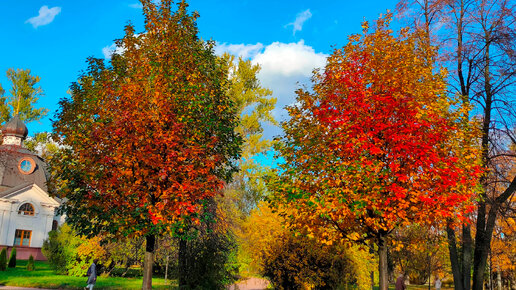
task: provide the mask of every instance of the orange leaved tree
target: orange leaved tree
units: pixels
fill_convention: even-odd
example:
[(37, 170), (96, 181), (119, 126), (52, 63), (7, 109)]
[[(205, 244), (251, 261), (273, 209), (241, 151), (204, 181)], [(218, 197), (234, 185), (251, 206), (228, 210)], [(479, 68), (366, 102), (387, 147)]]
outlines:
[(177, 233), (189, 225), (200, 223), (206, 201), (218, 195), (235, 170), (234, 161), (240, 157), (241, 137), (234, 131), (238, 120), (227, 90), (227, 71), (213, 52), (213, 43), (200, 40), (197, 35), (196, 15), (187, 14), (187, 5), (183, 0), (173, 12), (171, 0), (164, 0), (157, 4), (149, 0), (144, 0), (145, 32), (135, 34), (133, 26), (127, 25), (124, 38), (116, 42), (121, 52), (113, 56), (108, 66), (98, 59), (90, 59), (88, 69), (71, 88), (71, 97), (60, 101), (61, 109), (54, 124), (55, 135), (61, 138), (64, 150), (54, 156), (52, 164), (60, 197), (66, 200), (62, 207), (69, 221), (79, 233), (88, 235), (107, 234), (114, 236), (146, 236), (143, 289), (151, 289), (153, 255), (156, 238), (166, 232)]
[(346, 238), (356, 241), (374, 241), (379, 252), (380, 289), (387, 289), (387, 253), (385, 238), (397, 227), (414, 223), (430, 223), (449, 218), (464, 218), (471, 201), (477, 178), (481, 171), (478, 165), (474, 127), (466, 120), (467, 109), (457, 105), (459, 101), (447, 96), (443, 73), (434, 64), (435, 49), (418, 40), (418, 35), (403, 28), (396, 37), (388, 27), (390, 19), (389, 15), (378, 20), (372, 32), (364, 22), (364, 35), (353, 35), (346, 46), (337, 50), (329, 57), (324, 71), (313, 75), (313, 92), (298, 90), (296, 103), (288, 108), (291, 119), (283, 124), (285, 134), (278, 149), (285, 161), (279, 181), (272, 184), (280, 201), (296, 209), (291, 222), (303, 233), (320, 238), (323, 242), (332, 243), (337, 239)]

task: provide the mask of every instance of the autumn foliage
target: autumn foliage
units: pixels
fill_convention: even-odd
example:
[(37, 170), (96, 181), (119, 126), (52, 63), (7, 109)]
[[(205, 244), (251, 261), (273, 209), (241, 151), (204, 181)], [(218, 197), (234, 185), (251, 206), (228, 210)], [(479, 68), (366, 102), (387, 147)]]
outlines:
[(491, 253), (492, 257), (491, 259), (493, 270), (493, 272), (496, 272), (504, 278), (508, 280), (515, 281), (516, 277), (516, 221), (512, 216), (499, 221), (500, 226), (497, 229), (496, 235), (494, 237), (491, 246)]
[[(516, 196), (511, 196), (501, 209), (494, 229), (494, 233), (490, 248), (490, 254), (491, 272), (496, 272), (497, 278), (497, 283), (505, 284), (501, 280), (513, 283), (516, 279), (516, 218), (515, 214), (516, 202)], [(516, 174), (516, 160), (513, 156), (516, 148), (513, 146), (507, 152), (507, 156), (499, 158), (495, 168), (504, 174), (503, 178), (506, 182), (513, 179)], [(490, 199), (494, 199), (504, 191), (506, 183), (496, 183), (496, 179), (491, 181)]]
[(109, 65), (98, 59), (88, 59), (89, 68), (71, 88), (71, 97), (60, 101), (61, 109), (54, 124), (54, 133), (61, 139), (65, 149), (52, 160), (59, 195), (67, 200), (62, 207), (72, 225), (82, 234), (92, 235), (100, 233), (118, 236), (147, 236), (147, 250), (152, 252), (155, 236), (165, 232), (181, 232), (185, 224), (199, 224), (206, 200), (218, 195), (235, 170), (234, 161), (239, 158), (241, 138), (234, 130), (238, 120), (231, 100), (227, 93), (227, 72), (213, 52), (213, 43), (200, 40), (197, 35), (196, 15), (189, 15), (186, 2), (179, 3), (177, 11), (172, 10), (172, 1), (162, 1), (158, 4), (142, 0), (145, 19), (145, 31), (138, 35), (130, 24), (126, 28), (124, 37), (116, 42), (122, 53), (113, 55)]
[(464, 219), (471, 210), (471, 203), (481, 170), (478, 164), (478, 153), (474, 143), (475, 131), (473, 125), (463, 118), (469, 108), (459, 106), (458, 101), (446, 94), (445, 75), (434, 63), (435, 49), (419, 41), (418, 35), (403, 28), (397, 36), (388, 28), (389, 16), (378, 20), (372, 32), (364, 22), (364, 34), (351, 36), (348, 44), (331, 55), (323, 72), (315, 73), (313, 92), (298, 90), (296, 104), (288, 108), (291, 119), (282, 125), (286, 135), (282, 138), (283, 144), (278, 148), (285, 161), (281, 178), (274, 185), (280, 201), (298, 210), (293, 215), (292, 224), (306, 234), (320, 238), (322, 242), (331, 243), (344, 237), (354, 241), (373, 239), (383, 245), (383, 238), (399, 226), (414, 223), (425, 224), (448, 218)]
[(410, 284), (425, 284), (428, 280), (433, 281), (432, 277), (439, 277), (444, 280), (450, 270), (448, 258), (448, 246), (445, 231), (438, 227), (424, 227), (416, 224), (411, 226), (402, 227), (394, 230), (389, 239), (389, 257), (396, 266), (396, 272), (410, 276)]
[(370, 276), (372, 256), (367, 250), (357, 247), (348, 247), (336, 244), (332, 245), (326, 245), (302, 235), (296, 235), (294, 231), (284, 226), (285, 218), (277, 210), (272, 208), (265, 202), (260, 202), (257, 207), (253, 209), (238, 234), (241, 250), (248, 255), (250, 262), (249, 267), (269, 279), (276, 289), (339, 289), (345, 285), (354, 285), (358, 289), (370, 289)]
[[(221, 69), (212, 49), (212, 44), (198, 40), (194, 17), (188, 16), (184, 2), (176, 13), (171, 12), (170, 1), (163, 1), (160, 10), (149, 2), (144, 7), (146, 18), (146, 32), (142, 35), (135, 34), (132, 26), (126, 26), (126, 36), (116, 43), (125, 49), (122, 55), (114, 55), (110, 67), (104, 65), (102, 60), (89, 59), (89, 68), (71, 88), (71, 98), (60, 101), (61, 109), (54, 124), (55, 133), (61, 138), (66, 150), (54, 159), (60, 180), (59, 195), (69, 200), (64, 207), (70, 219), (82, 225), (79, 230), (89, 233), (103, 231), (125, 235), (144, 234), (172, 226), (202, 209), (201, 201), (214, 196), (220, 191), (235, 169), (231, 162), (239, 153), (240, 138), (234, 131), (236, 120), (232, 104), (225, 92), (226, 72)], [(87, 223), (81, 223), (79, 219), (89, 217)]]

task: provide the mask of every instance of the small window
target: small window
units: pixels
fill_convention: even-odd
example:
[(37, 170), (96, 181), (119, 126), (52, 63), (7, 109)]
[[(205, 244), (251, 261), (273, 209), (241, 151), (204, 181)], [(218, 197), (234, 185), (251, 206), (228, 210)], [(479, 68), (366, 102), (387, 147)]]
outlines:
[(53, 220), (52, 225), (52, 230), (54, 231), (58, 229), (58, 222), (55, 220)]
[(23, 230), (17, 229), (15, 233), (14, 244), (14, 246), (30, 246), (31, 233), (32, 231), (27, 230)]
[(24, 157), (19, 161), (18, 166), (19, 171), (23, 174), (28, 175), (32, 173), (33, 173), (36, 168), (36, 164), (34, 160), (32, 158), (28, 157)]
[(18, 213), (18, 214), (23, 215), (27, 215), (34, 216), (34, 209), (33, 205), (29, 203), (25, 203), (19, 208)]

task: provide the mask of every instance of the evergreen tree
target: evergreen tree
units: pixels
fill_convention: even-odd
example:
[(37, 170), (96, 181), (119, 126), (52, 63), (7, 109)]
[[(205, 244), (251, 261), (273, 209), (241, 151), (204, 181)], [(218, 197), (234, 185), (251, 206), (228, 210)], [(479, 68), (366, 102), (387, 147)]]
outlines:
[(26, 267), (27, 271), (34, 271), (35, 269), (35, 265), (34, 258), (31, 253), (31, 255), (30, 256)]
[(13, 248), (11, 251), (9, 260), (8, 265), (9, 268), (15, 268), (16, 266), (16, 248)]
[(7, 253), (5, 247), (0, 253), (0, 271), (5, 271), (6, 269), (7, 257)]

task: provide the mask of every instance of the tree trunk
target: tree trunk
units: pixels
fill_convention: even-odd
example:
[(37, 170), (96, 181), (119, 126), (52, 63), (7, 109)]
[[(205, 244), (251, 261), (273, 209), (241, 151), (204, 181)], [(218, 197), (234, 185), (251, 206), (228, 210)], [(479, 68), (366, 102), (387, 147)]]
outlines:
[(491, 290), (495, 289), (493, 288), (492, 271), (492, 258), (491, 254), (489, 254), (490, 260), (488, 264), (488, 277), (489, 289)]
[(481, 290), (483, 286), (485, 268), (487, 263), (487, 259), (489, 252), (492, 236), (496, 222), (497, 215), (501, 204), (507, 200), (512, 195), (516, 192), (516, 177), (514, 177), (511, 183), (505, 191), (492, 202), (491, 207), (487, 215), (487, 222), (486, 219), (486, 207), (485, 202), (479, 202), (479, 209), (477, 219), (477, 226), (475, 238), (475, 247), (473, 267), (473, 290)]
[(463, 283), (463, 278), (459, 260), (459, 257), (456, 244), (456, 236), (454, 230), (449, 223), (446, 228), (447, 235), (448, 241), (448, 246), (451, 265), (452, 269), (454, 284), (454, 290), (464, 290)]
[(499, 266), (496, 267), (497, 273), (497, 286), (498, 290), (502, 290), (502, 286), (501, 271)]
[(473, 243), (471, 235), (471, 225), (463, 225), (463, 248), (462, 271), (462, 280), (463, 290), (467, 290), (471, 289), (471, 271), (473, 248)]
[[(473, 267), (473, 290), (482, 290), (483, 286), (484, 276), (490, 245), (492, 231), (488, 230), (488, 222), (486, 222), (486, 213), (488, 214), (490, 219), (492, 215), (496, 218), (498, 207), (495, 202), (492, 206), (488, 213), (487, 212), (487, 201), (488, 176), (486, 172), (479, 181), (483, 188), (478, 205), (475, 240), (475, 245)], [(484, 77), (484, 87), (485, 97), (484, 116), (482, 126), (482, 138), (481, 143), (482, 153), (482, 166), (489, 167), (489, 158), (491, 118), (491, 113), (493, 102), (493, 95), (491, 89), (492, 88), (490, 76), (490, 49), (491, 39), (489, 31), (484, 30), (485, 35), (483, 40), (485, 41), (484, 56), (485, 63), (483, 71)]]
[[(492, 234), (494, 227), (494, 223), (496, 219), (496, 212), (499, 210), (497, 205), (490, 210), (488, 214), (489, 216), (488, 221), (485, 227), (477, 226), (477, 231), (475, 241), (475, 250), (473, 268), (473, 290), (483, 290), (484, 275), (487, 264), (487, 260), (489, 253), (490, 245)], [(491, 226), (490, 224), (491, 219), (493, 224)], [(476, 219), (480, 219), (480, 216)], [(483, 219), (485, 220), (485, 216)]]
[(371, 283), (371, 289), (374, 290), (374, 271), (371, 271), (370, 275)]
[(152, 288), (152, 277), (154, 260), (155, 242), (155, 236), (153, 235), (150, 235), (146, 236), (146, 249), (144, 259), (143, 281), (142, 286), (142, 290), (151, 290)]
[(187, 279), (186, 281), (187, 273), (187, 242), (184, 238), (179, 238), (178, 262), (179, 272), (179, 287), (187, 285)]
[(428, 263), (429, 261), (428, 266), (428, 290), (431, 290), (431, 271), (432, 269), (431, 265), (431, 261), (430, 250), (428, 253)]
[(165, 283), (167, 282), (168, 274), (169, 258), (169, 256), (167, 252), (166, 262), (165, 275)]
[(385, 237), (383, 234), (379, 234), (378, 242), (379, 264), (379, 290), (387, 290), (388, 288), (388, 274), (387, 253), (387, 247), (385, 241)]

